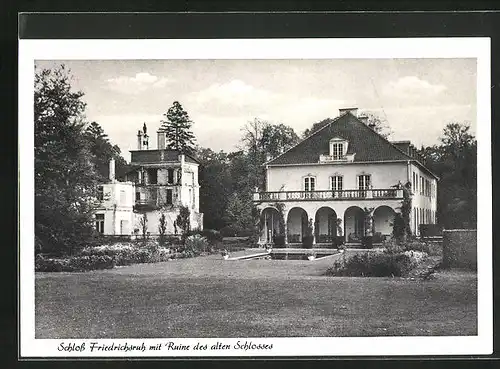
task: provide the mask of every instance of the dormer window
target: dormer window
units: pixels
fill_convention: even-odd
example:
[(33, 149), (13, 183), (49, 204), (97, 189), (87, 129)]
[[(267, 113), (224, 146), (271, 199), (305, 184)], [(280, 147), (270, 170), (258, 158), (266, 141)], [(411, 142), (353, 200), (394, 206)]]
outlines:
[(332, 158), (332, 160), (341, 160), (345, 158), (347, 151), (348, 143), (345, 139), (337, 137), (330, 140), (330, 155)]
[(344, 149), (343, 148), (343, 143), (333, 143), (332, 146), (332, 156), (333, 160), (339, 160), (343, 158)]
[(351, 162), (354, 160), (354, 153), (347, 155), (348, 147), (348, 141), (343, 138), (339, 137), (335, 137), (330, 140), (329, 145), (329, 152), (327, 155), (323, 154), (320, 155), (319, 161), (327, 163), (328, 162)]

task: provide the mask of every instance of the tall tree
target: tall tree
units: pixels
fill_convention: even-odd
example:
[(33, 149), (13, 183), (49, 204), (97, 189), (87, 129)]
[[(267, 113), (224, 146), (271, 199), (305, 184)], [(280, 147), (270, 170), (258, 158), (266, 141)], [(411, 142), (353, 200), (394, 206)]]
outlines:
[(477, 142), (475, 138), (470, 132), (470, 127), (468, 123), (450, 123), (444, 128), (440, 144), (429, 147), (423, 147), (419, 153), (424, 157), (427, 166), (440, 177), (437, 196), (438, 206), (437, 214), (439, 223), (448, 228), (475, 227), (477, 222)]
[(191, 130), (192, 125), (193, 123), (189, 117), (188, 113), (184, 110), (182, 106), (178, 101), (174, 101), (173, 104), (164, 115), (167, 119), (162, 121), (161, 130), (165, 131), (166, 141), (166, 148), (177, 150), (184, 153), (194, 153), (194, 145), (195, 137)]
[(58, 253), (70, 253), (83, 244), (93, 231), (93, 218), (92, 213), (96, 192), (96, 176), (92, 162), (92, 156), (85, 135), (85, 127), (83, 116), (85, 105), (82, 92), (72, 90), (69, 73), (63, 65), (56, 69), (36, 70), (35, 77), (34, 105), (35, 147), (35, 236), (38, 251)]
[(232, 188), (233, 180), (237, 180), (237, 178), (232, 178), (230, 172), (230, 162), (227, 153), (221, 151), (216, 153), (212, 149), (197, 147), (197, 158), (200, 162), (199, 178), (200, 186), (200, 210), (204, 215), (204, 227), (208, 229), (222, 229), (226, 224), (224, 217), (229, 196), (232, 192)]
[(116, 169), (118, 170), (127, 165), (126, 161), (121, 155), (121, 149), (116, 145), (112, 145), (109, 140), (107, 135), (99, 124), (95, 122), (92, 122), (86, 127), (85, 134), (90, 146), (90, 150), (93, 155), (93, 162), (98, 175), (98, 179), (101, 181), (107, 179), (109, 163), (110, 159), (115, 159), (116, 163)]
[(271, 157), (275, 157), (279, 155), (294, 145), (299, 141), (299, 138), (295, 132), (292, 127), (287, 126), (283, 124), (278, 124), (276, 125), (269, 125), (264, 128), (262, 134), (262, 146), (266, 154), (270, 155)]

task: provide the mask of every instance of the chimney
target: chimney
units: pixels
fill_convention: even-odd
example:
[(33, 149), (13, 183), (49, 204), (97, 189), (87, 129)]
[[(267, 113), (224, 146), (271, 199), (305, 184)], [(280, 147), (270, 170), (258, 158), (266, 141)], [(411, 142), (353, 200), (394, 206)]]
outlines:
[(157, 147), (160, 151), (161, 150), (165, 149), (165, 141), (166, 137), (165, 136), (165, 132), (162, 130), (158, 130), (157, 133)]
[(111, 181), (115, 181), (115, 159), (112, 158), (109, 162), (109, 180)]
[(137, 136), (138, 140), (137, 141), (138, 145), (137, 148), (138, 150), (142, 150), (142, 132), (143, 131), (139, 130)]
[(350, 113), (356, 117), (358, 116), (358, 108), (354, 107), (350, 107), (352, 108), (343, 108), (339, 109), (339, 115), (344, 115), (342, 114)]
[(148, 150), (149, 148), (149, 136), (147, 134), (147, 128), (145, 123), (144, 122), (143, 129), (143, 140), (142, 145), (143, 149)]

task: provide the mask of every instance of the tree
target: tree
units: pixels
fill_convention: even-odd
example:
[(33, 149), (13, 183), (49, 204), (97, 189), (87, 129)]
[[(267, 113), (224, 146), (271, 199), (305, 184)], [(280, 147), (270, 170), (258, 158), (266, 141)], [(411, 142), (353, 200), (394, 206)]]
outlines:
[(371, 126), (375, 132), (376, 132), (383, 137), (387, 139), (392, 133), (392, 132), (388, 124), (387, 120), (371, 112), (364, 112), (363, 115), (368, 118), (367, 119), (367, 125)]
[(190, 211), (188, 207), (186, 206), (181, 206), (179, 212), (179, 213), (176, 219), (176, 227), (180, 228), (181, 233), (182, 241), (185, 242), (186, 238), (189, 233), (190, 229)]
[(299, 138), (295, 132), (292, 127), (287, 126), (283, 124), (276, 125), (268, 125), (263, 129), (262, 134), (262, 146), (265, 153), (270, 155), (271, 157), (275, 157), (287, 150), (298, 142)]
[(440, 144), (422, 148), (419, 153), (424, 157), (427, 167), (440, 178), (437, 195), (438, 208), (437, 213), (439, 223), (447, 228), (476, 227), (477, 219), (477, 142), (475, 138), (470, 132), (470, 125), (466, 123), (459, 123), (453, 122), (446, 126), (440, 139)]
[(309, 136), (323, 127), (332, 121), (332, 119), (328, 118), (321, 121), (314, 123), (310, 129), (307, 129), (303, 132), (302, 137), (305, 138)]
[(252, 213), (252, 203), (251, 198), (244, 193), (235, 193), (231, 195), (228, 201), (225, 217), (226, 223), (237, 233), (249, 230), (252, 230), (254, 217)]
[(204, 227), (208, 229), (222, 229), (226, 224), (224, 217), (229, 197), (232, 192), (233, 181), (237, 178), (231, 178), (230, 167), (230, 162), (227, 154), (223, 151), (215, 152), (210, 149), (206, 149), (199, 147), (197, 149), (197, 158), (200, 162), (199, 176), (200, 192), (200, 210), (204, 215)]
[(93, 212), (96, 196), (96, 176), (92, 162), (93, 158), (84, 134), (85, 126), (84, 117), (85, 105), (82, 92), (72, 90), (69, 73), (63, 65), (55, 69), (35, 70), (34, 110), (35, 152), (35, 237), (37, 249), (46, 252), (61, 254), (72, 253), (87, 242), (93, 233), (94, 227)]
[(127, 165), (126, 161), (121, 155), (121, 149), (116, 145), (112, 145), (109, 140), (107, 135), (102, 128), (97, 122), (92, 122), (86, 127), (85, 136), (89, 143), (90, 150), (93, 155), (93, 162), (100, 181), (106, 180), (109, 169), (108, 168), (110, 159), (115, 159), (117, 169), (118, 169)]
[(145, 212), (141, 217), (139, 221), (139, 225), (140, 224), (143, 241), (145, 242), (147, 237), (148, 221), (147, 215)]
[(165, 242), (165, 239), (167, 224), (165, 213), (161, 213), (159, 220), (159, 224), (158, 228), (159, 234), (159, 244), (160, 246), (164, 246)]
[(162, 125), (160, 129), (165, 132), (166, 142), (166, 147), (169, 149), (177, 150), (184, 153), (190, 153), (194, 152), (194, 143), (195, 139), (194, 134), (190, 131), (193, 123), (189, 117), (188, 113), (186, 112), (178, 101), (174, 101), (172, 106), (168, 109), (167, 113), (163, 114), (166, 118), (166, 120), (162, 120)]

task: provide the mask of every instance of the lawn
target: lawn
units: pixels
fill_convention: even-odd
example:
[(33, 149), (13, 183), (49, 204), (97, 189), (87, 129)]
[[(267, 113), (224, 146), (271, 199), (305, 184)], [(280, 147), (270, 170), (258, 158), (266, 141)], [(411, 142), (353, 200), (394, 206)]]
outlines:
[(262, 260), (226, 261), (218, 255), (153, 264), (142, 264), (101, 271), (81, 273), (36, 273), (35, 314), (36, 338), (155, 338), (178, 337), (264, 337), (438, 335), (477, 335), (477, 274), (460, 271), (439, 272), (434, 280), (424, 281), (393, 278), (368, 278), (326, 277), (321, 275), (333, 260), (303, 261)]

